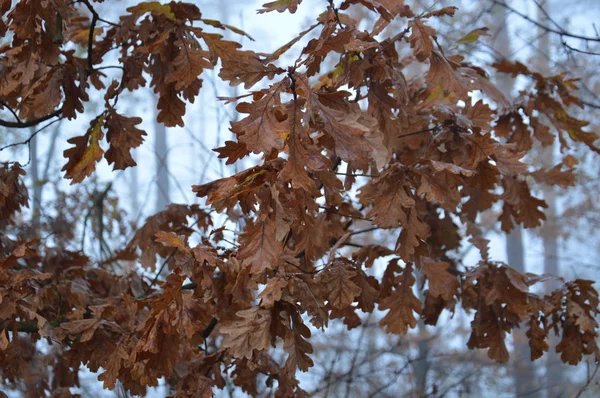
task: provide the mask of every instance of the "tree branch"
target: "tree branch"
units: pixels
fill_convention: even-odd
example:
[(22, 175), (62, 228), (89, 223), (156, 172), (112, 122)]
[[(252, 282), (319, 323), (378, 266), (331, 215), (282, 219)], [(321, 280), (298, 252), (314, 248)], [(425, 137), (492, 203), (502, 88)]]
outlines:
[(22, 122), (18, 116), (18, 115), (14, 109), (3, 100), (1, 100), (0, 103), (3, 106), (7, 108), (14, 117), (18, 123), (22, 123)]
[(22, 145), (28, 145), (32, 142), (31, 141), (37, 134), (53, 124), (62, 120), (64, 118), (60, 117), (59, 119), (54, 120), (46, 125), (38, 129), (31, 134), (26, 140), (19, 142), (8, 144), (2, 147), (0, 147), (0, 152), (8, 148), (17, 146)]
[(567, 42), (563, 40), (562, 43), (563, 46), (572, 51), (583, 54), (590, 55), (600, 56), (600, 53), (589, 51), (583, 50), (570, 46)]
[(600, 37), (595, 37), (579, 35), (571, 33), (561, 28), (558, 30), (542, 24), (526, 15), (518, 11), (514, 8), (502, 1), (496, 0), (492, 0), (494, 4), (501, 6), (513, 13), (542, 29), (548, 32), (580, 40), (598, 42), (600, 42)]
[(0, 119), (0, 126), (11, 128), (26, 128), (34, 126), (52, 118), (59, 116), (62, 112), (62, 107), (52, 113), (39, 118), (28, 121), (23, 121), (19, 120), (14, 122), (7, 121)]
[(88, 7), (92, 13), (92, 18), (89, 30), (88, 37), (88, 47), (87, 54), (88, 52), (87, 58), (88, 64), (87, 75), (91, 74), (93, 70), (93, 47), (94, 35), (95, 27), (99, 17), (97, 13), (91, 6), (87, 0), (83, 0), (88, 6)]
[(399, 135), (398, 138), (403, 138), (411, 136), (416, 135), (427, 132), (432, 132), (436, 130), (442, 126), (440, 125), (433, 126), (435, 127), (420, 130), (404, 134)]
[(600, 366), (600, 362), (599, 361), (596, 365), (595, 369), (590, 377), (589, 376), (586, 382), (577, 393), (574, 397), (575, 398), (579, 398), (585, 391), (588, 388), (592, 381), (595, 377), (598, 371)]

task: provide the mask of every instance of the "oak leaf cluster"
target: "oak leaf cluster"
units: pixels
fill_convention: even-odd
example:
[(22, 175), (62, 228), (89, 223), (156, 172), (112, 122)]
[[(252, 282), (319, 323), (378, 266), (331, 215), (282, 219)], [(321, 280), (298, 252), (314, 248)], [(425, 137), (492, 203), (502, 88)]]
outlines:
[[(441, 47), (432, 20), (451, 19), (458, 9), (449, 7), (417, 14), (406, 1), (345, 0), (337, 7), (326, 1), (311, 27), (271, 54), (253, 52), (217, 33), (220, 29), (247, 36), (242, 30), (204, 17), (197, 5), (180, 2), (141, 2), (131, 7), (116, 21), (107, 21), (95, 11), (96, 1), (3, 0), (0, 33), (9, 38), (0, 49), (0, 108), (17, 119), (1, 123), (8, 128), (30, 127), (55, 118), (80, 118), (92, 91), (103, 93), (104, 102), (86, 130), (69, 139), (63, 172), (75, 184), (89, 177), (103, 158), (117, 170), (137, 165), (130, 151), (142, 144), (147, 133), (140, 129), (141, 118), (121, 113), (116, 101), (147, 85), (158, 95), (158, 121), (168, 126), (183, 126), (187, 110), (203, 87), (203, 71), (216, 68), (220, 79), (247, 91), (231, 101), (241, 116), (229, 126), (235, 138), (214, 151), (230, 165), (251, 154), (261, 156), (256, 166), (191, 189), (208, 207), (173, 204), (148, 219), (126, 246), (101, 262), (80, 251), (51, 244), (52, 240), (24, 239), (17, 231), (19, 214), (28, 203), (23, 166), (13, 162), (0, 167), (0, 374), (10, 384), (27, 383), (29, 396), (69, 396), (69, 388), (79, 384), (77, 371), (82, 365), (97, 373), (105, 388), (114, 388), (118, 380), (129, 393), (140, 394), (166, 377), (177, 397), (210, 395), (229, 381), (253, 396), (258, 394), (257, 376), (263, 375), (278, 397), (306, 396), (296, 374), (313, 368), (311, 335), (333, 322), (343, 322), (349, 330), (362, 324), (362, 314), (382, 311), (380, 326), (386, 332), (404, 336), (421, 319), (434, 326), (442, 313), (459, 306), (473, 314), (468, 348), (485, 350), (493, 361), (508, 362), (507, 336), (517, 327), (526, 328), (533, 361), (554, 348), (566, 363), (577, 364), (586, 356), (598, 356), (598, 294), (589, 280), (559, 281), (559, 289), (539, 293), (544, 278), (519, 272), (489, 257), (488, 243), (478, 225), (482, 213), (493, 214), (507, 234), (517, 225), (532, 229), (544, 223), (546, 203), (536, 193), (535, 184), (574, 186), (577, 161), (567, 154), (551, 169), (538, 168), (533, 154), (536, 147), (557, 144), (563, 149), (580, 144), (599, 154), (595, 134), (585, 130), (587, 122), (576, 117), (571, 107), (584, 107), (576, 95), (577, 81), (564, 75), (543, 76), (520, 63), (505, 61), (492, 65), (499, 72), (523, 77), (531, 83), (514, 99), (508, 98), (491, 82), (487, 72), (451, 47)], [(481, 251), (481, 263), (464, 267), (456, 250), (468, 240)], [(214, 213), (222, 213), (242, 226), (234, 243), (224, 238), (225, 226), (215, 224)], [(281, 0), (265, 3), (259, 12), (296, 12), (302, 0)], [(359, 7), (374, 15), (375, 23), (364, 30), (351, 16), (350, 9)], [(384, 230), (394, 241), (362, 244), (361, 237), (373, 230)], [(109, 81), (104, 66), (117, 53), (121, 77)], [(486, 31), (479, 30), (460, 40), (473, 41)], [(40, 354), (37, 341), (45, 340), (50, 348)], [(548, 346), (553, 333), (560, 337), (557, 347)], [(156, 273), (154, 279), (141, 278), (142, 271)], [(406, 26), (402, 31), (388, 29), (391, 23)]]

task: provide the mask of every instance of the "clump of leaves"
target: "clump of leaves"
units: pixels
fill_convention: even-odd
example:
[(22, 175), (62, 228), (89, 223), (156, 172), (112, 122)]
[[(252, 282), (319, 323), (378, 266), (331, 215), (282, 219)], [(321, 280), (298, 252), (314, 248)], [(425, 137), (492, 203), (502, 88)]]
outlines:
[[(145, 133), (137, 128), (140, 118), (119, 114), (115, 107), (118, 97), (148, 84), (158, 95), (158, 121), (168, 126), (183, 125), (187, 102), (193, 102), (202, 87), (201, 73), (220, 64), (219, 78), (249, 90), (260, 82), (265, 86), (233, 99), (243, 118), (230, 124), (237, 139), (216, 150), (229, 165), (251, 153), (262, 155), (260, 164), (234, 175), (192, 188), (212, 209), (244, 220), (244, 226), (234, 246), (219, 246), (222, 230), (213, 227), (211, 213), (196, 206), (174, 205), (147, 220), (124, 249), (99, 266), (82, 253), (23, 242), (3, 234), (0, 282), (0, 370), (4, 379), (16, 384), (26, 377), (34, 341), (44, 337), (61, 345), (47, 354), (54, 377), (43, 377), (56, 392), (78, 384), (76, 369), (83, 364), (100, 373), (105, 388), (113, 388), (118, 380), (132, 394), (141, 394), (165, 376), (179, 396), (211, 396), (211, 389), (224, 387), (226, 377), (252, 395), (258, 395), (257, 374), (267, 375), (269, 384), (277, 381), (276, 397), (304, 396), (295, 372), (313, 367), (310, 323), (320, 329), (339, 318), (351, 329), (362, 322), (357, 312), (387, 311), (379, 323), (386, 332), (403, 335), (417, 324), (418, 316), (434, 326), (442, 312), (458, 305), (474, 312), (468, 348), (486, 349), (491, 360), (507, 362), (506, 335), (525, 324), (534, 360), (547, 352), (550, 333), (562, 336), (556, 349), (565, 363), (576, 364), (586, 355), (598, 355), (598, 295), (589, 280), (564, 281), (559, 289), (542, 295), (532, 293), (532, 286), (543, 280), (488, 259), (487, 243), (475, 225), (481, 213), (499, 204), (498, 222), (507, 233), (518, 223), (529, 229), (542, 224), (546, 203), (532, 194), (531, 180), (563, 186), (573, 185), (576, 162), (565, 160), (551, 170), (538, 170), (522, 161), (537, 143), (548, 146), (557, 140), (563, 148), (580, 143), (597, 153), (596, 135), (585, 130), (586, 122), (571, 115), (570, 106), (583, 106), (574, 93), (577, 82), (562, 75), (545, 77), (518, 63), (503, 62), (494, 66), (501, 72), (529, 77), (534, 85), (511, 102), (489, 81), (487, 73), (458, 54), (443, 50), (429, 21), (454, 16), (455, 6), (418, 15), (400, 1), (344, 0), (337, 9), (330, 1), (311, 28), (271, 54), (258, 54), (208, 31), (207, 27), (243, 32), (218, 21), (204, 19), (196, 4), (143, 2), (127, 9), (116, 23), (100, 18), (92, 1), (32, 1), (2, 2), (2, 33), (12, 31), (12, 40), (2, 48), (1, 105), (18, 119), (0, 123), (11, 128), (29, 127), (56, 117), (77, 118), (92, 87), (105, 92), (105, 109), (93, 119), (87, 132), (70, 139), (64, 176), (76, 184), (92, 174), (103, 157), (118, 170), (136, 165), (129, 151), (142, 144)], [(15, 164), (0, 167), (0, 226), (5, 229), (28, 200), (21, 167)], [(396, 236), (395, 245), (366, 245), (352, 254), (340, 248), (365, 232), (354, 227), (355, 218)], [(476, 267), (459, 269), (455, 252), (465, 238), (479, 247), (483, 260)], [(106, 264), (133, 260), (158, 274), (152, 281), (142, 280), (136, 271), (116, 272)], [(359, 6), (376, 15), (376, 24), (361, 32), (345, 10)], [(121, 79), (108, 82), (103, 70), (105, 55), (116, 48), (122, 68)], [(267, 2), (259, 12), (296, 12), (301, 0)], [(370, 275), (375, 260), (392, 255), (381, 278)], [(428, 282), (423, 302), (417, 296), (415, 270)], [(390, 36), (385, 29), (394, 19), (406, 24), (406, 29)], [(292, 50), (309, 31), (318, 33), (302, 49)], [(206, 232), (199, 244), (189, 244), (194, 227)], [(293, 65), (281, 65), (281, 55), (297, 51)], [(286, 359), (280, 364), (271, 356), (280, 343)], [(332, 71), (323, 71), (325, 58), (337, 60)], [(83, 58), (75, 55), (73, 44), (86, 48)], [(404, 71), (409, 67), (422, 72), (409, 79)], [(158, 278), (165, 266), (170, 271), (165, 281)], [(366, 183), (357, 182), (356, 175), (370, 176)]]

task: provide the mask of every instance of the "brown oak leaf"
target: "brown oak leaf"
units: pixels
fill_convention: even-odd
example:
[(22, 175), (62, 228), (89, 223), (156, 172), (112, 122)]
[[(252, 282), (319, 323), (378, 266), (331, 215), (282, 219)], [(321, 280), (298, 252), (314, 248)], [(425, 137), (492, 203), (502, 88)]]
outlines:
[(271, 321), (271, 311), (256, 306), (244, 310), (238, 311), (236, 314), (239, 320), (227, 321), (223, 322), (219, 328), (219, 332), (224, 335), (222, 344), (234, 358), (243, 358), (252, 359), (254, 350), (261, 351), (269, 348), (271, 341), (269, 325)]

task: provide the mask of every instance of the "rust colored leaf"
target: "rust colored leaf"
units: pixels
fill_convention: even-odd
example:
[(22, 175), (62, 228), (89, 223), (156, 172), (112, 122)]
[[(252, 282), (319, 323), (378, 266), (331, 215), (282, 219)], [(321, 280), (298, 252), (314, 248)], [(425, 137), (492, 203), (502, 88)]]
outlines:
[(417, 213), (417, 210), (413, 208), (409, 211), (407, 224), (403, 227), (396, 244), (396, 250), (405, 261), (409, 261), (411, 260), (416, 248), (430, 235), (430, 227), (420, 219)]
[(296, 12), (298, 6), (303, 0), (278, 0), (263, 4), (261, 9), (258, 10), (258, 14), (263, 13), (275, 11), (282, 13), (288, 11), (292, 14)]
[(551, 169), (547, 170), (542, 169), (531, 173), (532, 177), (536, 180), (536, 182), (545, 184), (549, 186), (555, 185), (562, 188), (566, 188), (576, 185), (576, 177), (574, 173), (574, 169), (570, 168), (562, 170), (563, 163), (559, 163)]
[(28, 192), (22, 178), (26, 173), (21, 167), (19, 163), (13, 163), (10, 167), (8, 163), (3, 163), (0, 167), (0, 228), (4, 228), (9, 224), (13, 223), (15, 215), (24, 207), (28, 206)]
[(380, 310), (390, 310), (380, 322), (380, 325), (385, 328), (387, 332), (399, 335), (403, 335), (407, 333), (409, 328), (414, 328), (418, 324), (414, 313), (421, 314), (422, 310), (422, 306), (420, 301), (414, 294), (412, 288), (415, 282), (412, 269), (409, 263), (401, 272), (399, 276), (393, 284), (393, 291), (386, 297), (381, 300), (379, 306)]
[(257, 297), (262, 300), (260, 306), (268, 309), (273, 307), (277, 301), (281, 300), (283, 289), (288, 286), (288, 281), (278, 277), (270, 278), (266, 286), (262, 292)]
[(421, 270), (427, 279), (429, 284), (429, 293), (435, 297), (440, 297), (447, 301), (451, 300), (457, 293), (460, 284), (458, 278), (449, 272), (450, 263), (446, 262), (435, 262), (432, 260), (427, 258), (423, 258), (421, 264)]
[(79, 320), (63, 323), (60, 326), (69, 336), (72, 339), (77, 339), (78, 342), (86, 342), (91, 340), (94, 334), (100, 325), (102, 320), (96, 319), (82, 319), (84, 320)]
[(126, 117), (119, 114), (111, 108), (106, 117), (105, 124), (107, 131), (107, 140), (110, 145), (109, 149), (104, 155), (109, 164), (114, 164), (114, 170), (120, 170), (137, 165), (131, 154), (131, 150), (141, 145), (144, 141), (143, 137), (147, 134), (143, 131), (138, 129), (136, 125), (141, 123), (143, 119), (136, 117)]
[(221, 159), (227, 159), (225, 164), (227, 165), (234, 164), (237, 160), (241, 159), (246, 156), (250, 153), (247, 148), (246, 144), (242, 142), (229, 141), (225, 141), (225, 146), (218, 148), (212, 150), (219, 153), (218, 158)]
[(240, 113), (249, 115), (236, 122), (232, 122), (231, 127), (232, 132), (236, 134), (240, 142), (245, 144), (248, 149), (257, 154), (262, 152), (266, 155), (270, 154), (272, 150), (281, 150), (290, 131), (290, 124), (289, 117), (291, 116), (286, 114), (285, 109), (281, 104), (280, 97), (281, 92), (285, 87), (285, 80), (267, 89), (254, 94), (254, 101), (251, 103), (241, 103), (236, 108)]
[(236, 358), (243, 358), (252, 359), (254, 349), (258, 351), (269, 349), (271, 338), (269, 330), (269, 324), (271, 321), (271, 311), (256, 306), (245, 310), (238, 311), (236, 314), (239, 320), (229, 321), (224, 322), (219, 328), (219, 332), (224, 335), (223, 346), (228, 349), (229, 353)]
[(460, 99), (467, 99), (469, 90), (468, 80), (454, 70), (458, 67), (437, 51), (433, 51), (430, 55), (430, 67), (426, 77), (431, 99), (440, 100), (449, 96), (454, 96)]
[(433, 44), (432, 37), (435, 38), (436, 30), (425, 24), (420, 17), (409, 22), (409, 26), (411, 29), (411, 34), (408, 39), (410, 43), (414, 53), (418, 60), (422, 62), (427, 59), (430, 58), (433, 52)]
[(347, 264), (345, 264), (341, 261), (337, 262), (335, 261), (323, 271), (319, 273), (317, 282), (323, 286), (325, 290), (327, 299), (332, 306), (339, 309), (342, 309), (352, 304), (356, 297), (361, 294), (361, 288), (355, 284), (351, 279), (357, 275), (357, 272), (349, 269)]
[(184, 126), (183, 117), (185, 114), (185, 103), (178, 97), (178, 92), (175, 88), (175, 83), (171, 83), (162, 91), (161, 91), (157, 106), (159, 113), (157, 117), (157, 122), (163, 123), (166, 127)]
[(282, 250), (282, 244), (276, 238), (276, 224), (272, 217), (261, 217), (255, 222), (248, 225), (244, 233), (240, 238), (242, 245), (239, 252), (238, 257), (246, 266), (250, 267), (250, 272), (259, 274), (276, 266)]
[(332, 94), (319, 92), (311, 94), (310, 105), (318, 114), (322, 121), (322, 129), (334, 139), (336, 152), (339, 157), (356, 168), (366, 170), (372, 161), (378, 169), (385, 163), (389, 155), (388, 151), (383, 145), (383, 133), (378, 130), (376, 120), (361, 110), (357, 104), (351, 104), (344, 99), (348, 95), (342, 91)]
[(378, 178), (361, 189), (360, 199), (363, 204), (372, 204), (373, 208), (369, 211), (368, 216), (373, 218), (373, 222), (383, 228), (389, 228), (408, 225), (408, 209), (414, 207), (415, 201), (410, 195), (408, 191), (403, 168), (396, 166), (386, 171)]

